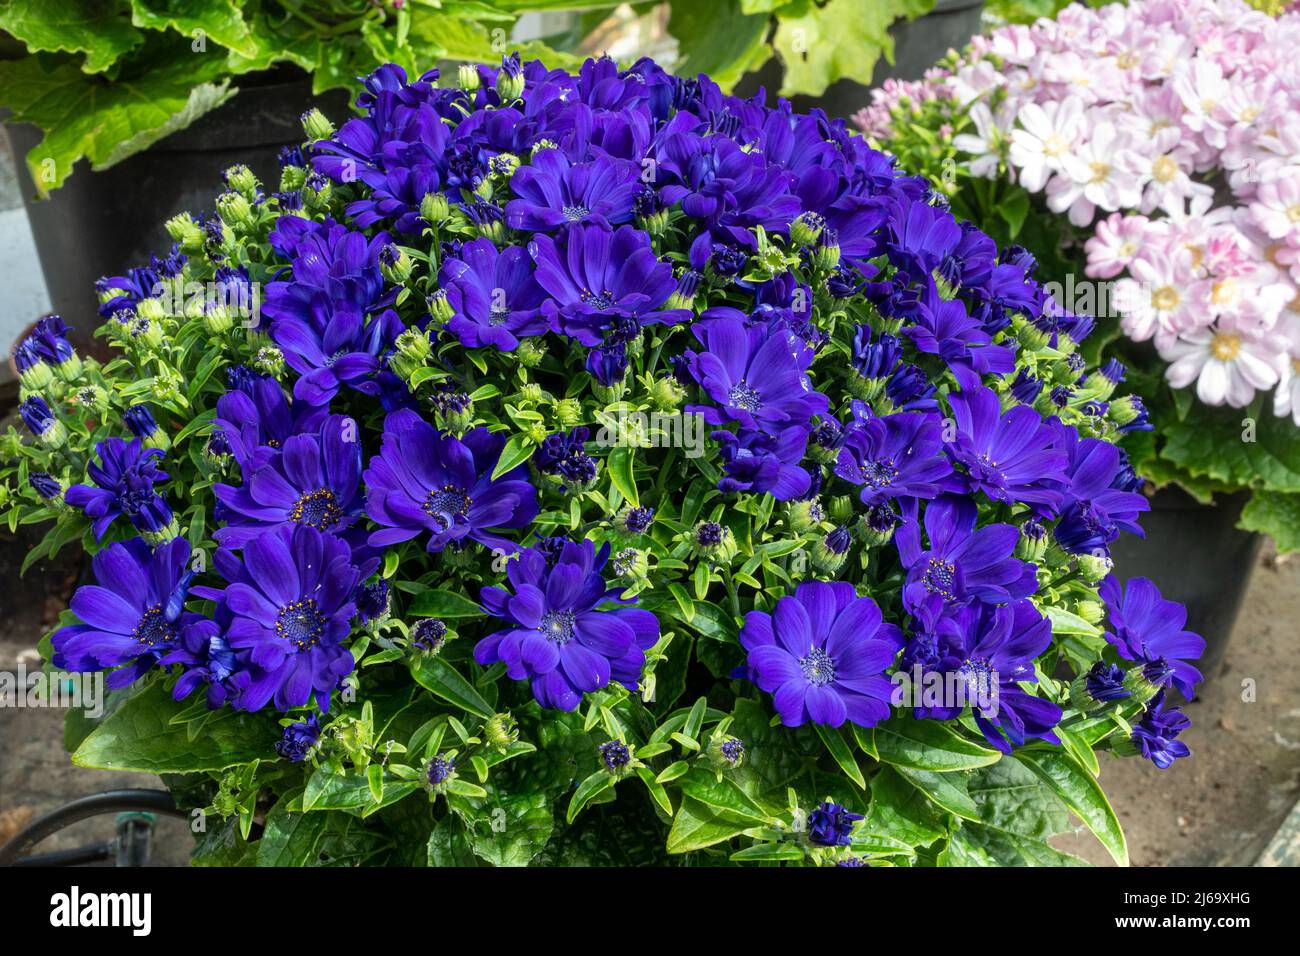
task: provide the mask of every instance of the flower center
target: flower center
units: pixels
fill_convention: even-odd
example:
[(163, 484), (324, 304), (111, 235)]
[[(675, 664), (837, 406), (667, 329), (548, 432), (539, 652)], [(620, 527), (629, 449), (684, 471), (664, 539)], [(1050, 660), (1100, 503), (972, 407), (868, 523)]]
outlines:
[(581, 301), (598, 310), (609, 310), (614, 304), (614, 295), (612, 291), (606, 290), (596, 293), (584, 289), (581, 294)]
[(835, 680), (835, 662), (823, 649), (814, 647), (809, 652), (799, 663), (805, 677), (813, 686), (823, 686)]
[(1180, 297), (1175, 289), (1170, 286), (1162, 286), (1153, 293), (1152, 298), (1153, 303), (1156, 309), (1160, 311), (1171, 311), (1180, 303)]
[(146, 490), (131, 490), (120, 495), (118, 500), (123, 512), (129, 516), (136, 516), (156, 497), (151, 488)]
[(314, 599), (306, 598), (281, 607), (278, 613), (275, 629), (278, 636), (292, 643), (300, 650), (318, 644), (325, 627), (326, 621), (319, 611)]
[(757, 412), (762, 404), (758, 390), (742, 380), (731, 388), (728, 395), (729, 405), (751, 413)]
[(560, 645), (566, 644), (574, 638), (576, 614), (570, 610), (562, 611), (549, 611), (544, 614), (538, 628), (548, 640)]
[(1287, 208), (1286, 213), (1289, 221), (1294, 224), (1296, 223), (1300, 223), (1300, 203), (1291, 205)]
[(1057, 134), (1053, 133), (1043, 141), (1043, 154), (1049, 157), (1056, 157), (1065, 153), (1068, 148), (1068, 144)]
[(866, 483), (872, 487), (879, 489), (889, 485), (899, 476), (899, 471), (891, 459), (881, 459), (867, 462), (863, 467), (862, 472)]
[(1213, 283), (1211, 287), (1211, 300), (1214, 304), (1221, 305), (1227, 304), (1234, 300), (1236, 296), (1236, 287), (1235, 280), (1228, 278)]
[(1241, 348), (1241, 339), (1237, 335), (1226, 332), (1217, 332), (1211, 341), (1210, 350), (1215, 359), (1222, 361), (1231, 361), (1237, 357)]
[(320, 530), (327, 529), (338, 523), (344, 516), (332, 489), (322, 488), (304, 495), (296, 501), (289, 514), (290, 521)]
[(494, 326), (499, 326), (505, 323), (510, 315), (509, 311), (502, 309), (492, 309), (489, 315), (489, 325)]
[(566, 205), (562, 207), (562, 213), (567, 221), (574, 222), (583, 221), (591, 212), (585, 205)]
[(1111, 169), (1111, 165), (1107, 163), (1098, 161), (1094, 161), (1090, 163), (1091, 177), (1090, 182), (1093, 184), (1101, 184), (1106, 182), (1110, 175)]
[(441, 529), (445, 530), (451, 526), (457, 516), (465, 516), (472, 504), (472, 499), (463, 489), (448, 483), (441, 489), (430, 490), (423, 505), (423, 510), (438, 523)]
[(147, 609), (134, 630), (134, 636), (138, 642), (149, 647), (169, 643), (174, 639), (175, 631), (165, 617), (161, 605), (155, 605)]
[(939, 594), (946, 598), (950, 599), (955, 596), (954, 589), (956, 568), (954, 563), (937, 558), (930, 558), (922, 577), (922, 582), (928, 591)]
[(1126, 240), (1119, 246), (1118, 255), (1122, 258), (1128, 259), (1134, 256), (1138, 250), (1137, 243), (1131, 240)]
[(959, 672), (964, 682), (968, 696), (968, 701), (977, 702), (988, 696), (995, 684), (994, 672), (990, 661), (984, 658), (978, 659), (968, 659), (961, 665)]
[(1152, 175), (1157, 182), (1164, 183), (1171, 182), (1176, 176), (1178, 172), (1178, 165), (1173, 159), (1166, 155), (1161, 155), (1154, 160), (1152, 167)]

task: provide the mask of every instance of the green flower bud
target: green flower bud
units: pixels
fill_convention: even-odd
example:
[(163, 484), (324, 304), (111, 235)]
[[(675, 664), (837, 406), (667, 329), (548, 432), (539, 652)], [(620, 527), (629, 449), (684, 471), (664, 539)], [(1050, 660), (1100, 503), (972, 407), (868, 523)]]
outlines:
[(722, 564), (729, 563), (736, 553), (737, 547), (730, 529), (718, 522), (712, 521), (701, 521), (691, 531), (690, 540), (692, 551), (698, 556)]
[(486, 722), (483, 728), (483, 736), (488, 745), (500, 751), (505, 750), (518, 740), (519, 734), (517, 723), (510, 713), (496, 713)]
[(661, 236), (667, 230), (670, 218), (668, 210), (664, 209), (645, 216), (638, 216), (636, 220), (636, 226), (653, 237)]
[(710, 763), (718, 770), (731, 770), (739, 768), (743, 763), (746, 755), (746, 751), (743, 743), (739, 738), (725, 734), (713, 734), (706, 753)]
[(543, 423), (534, 421), (526, 426), (524, 433), (529, 440), (535, 444), (539, 445), (545, 440), (549, 433), (547, 428)]
[(79, 388), (69, 397), (72, 403), (93, 413), (101, 414), (107, 411), (109, 407), (109, 398), (107, 392), (98, 385), (91, 384)]
[(522, 402), (536, 405), (542, 403), (546, 398), (546, 393), (539, 384), (530, 382), (520, 386), (518, 394)]
[(54, 374), (50, 366), (39, 357), (35, 362), (23, 370), (20, 374), (20, 382), (24, 392), (38, 392), (47, 388), (53, 382)]
[(440, 192), (425, 193), (420, 205), (420, 213), (422, 218), (431, 225), (438, 225), (446, 221), (450, 216), (450, 205), (446, 195)]
[(492, 174), (504, 180), (509, 180), (520, 165), (520, 157), (508, 152), (502, 152), (492, 158), (490, 166)]
[(174, 539), (178, 537), (180, 533), (179, 524), (174, 516), (169, 525), (155, 532), (142, 532), (141, 535), (147, 543), (154, 547)]
[(392, 243), (388, 243), (380, 250), (379, 257), (380, 270), (385, 279), (396, 285), (404, 285), (409, 278), (414, 266), (413, 261), (405, 249)]
[(209, 335), (215, 336), (229, 331), (233, 326), (233, 318), (228, 308), (224, 303), (217, 301), (207, 302), (202, 309), (202, 319), (205, 330)]
[(1082, 578), (1089, 584), (1098, 584), (1107, 577), (1113, 568), (1113, 560), (1105, 554), (1086, 554), (1078, 556), (1078, 563)]
[[(167, 317), (167, 311), (161, 299), (152, 297), (141, 300), (136, 306), (136, 315), (140, 316), (155, 322), (160, 322)], [(201, 306), (203, 300), (197, 300)]]
[(425, 363), (432, 353), (432, 345), (426, 331), (413, 327), (402, 332), (395, 341), (394, 347), (397, 353), (409, 359), (414, 363), (421, 365)]
[(824, 218), (815, 212), (804, 212), (794, 219), (790, 228), (790, 239), (797, 246), (811, 246), (818, 241), (826, 225)]
[(1049, 541), (1047, 530), (1038, 519), (1031, 517), (1021, 524), (1020, 532), (1014, 552), (1016, 557), (1025, 562), (1035, 564), (1041, 563), (1048, 547)]
[(685, 390), (673, 377), (663, 377), (655, 380), (650, 386), (649, 397), (652, 404), (659, 411), (673, 411), (680, 407), (686, 396)]
[(1017, 314), (1012, 318), (1011, 327), (1012, 334), (1023, 347), (1029, 351), (1036, 352), (1046, 348), (1050, 341), (1050, 334), (1043, 330), (1021, 315)]
[(439, 288), (428, 297), (427, 304), (433, 325), (440, 327), (450, 320), (454, 314), (454, 310), (449, 301), (446, 291)]
[(204, 243), (204, 234), (202, 229), (195, 219), (187, 212), (174, 216), (165, 223), (166, 230), (172, 239), (184, 249), (191, 251), (201, 248)]
[(546, 149), (559, 149), (558, 144), (549, 139), (541, 139), (532, 148), (530, 156), (535, 157), (540, 152)]
[(826, 518), (826, 514), (818, 496), (813, 498), (793, 501), (786, 506), (787, 521), (791, 529), (798, 534), (802, 534), (819, 529)]
[(234, 229), (248, 231), (256, 225), (251, 204), (245, 196), (235, 191), (226, 191), (217, 197), (215, 203), (217, 212), (222, 221)]
[(313, 107), (302, 114), (300, 118), (303, 130), (307, 139), (313, 142), (331, 137), (335, 131), (335, 127), (318, 108)]
[(260, 184), (258, 179), (247, 166), (240, 164), (228, 168), (224, 174), (224, 179), (228, 187), (248, 196), (255, 196)]
[(827, 512), (830, 519), (839, 524), (846, 524), (853, 520), (854, 512), (854, 506), (852, 497), (840, 495), (831, 498)]
[(54, 366), (54, 371), (61, 380), (68, 384), (75, 384), (81, 377), (85, 367), (80, 356), (73, 352), (63, 361)]
[(281, 171), (280, 186), (280, 192), (290, 193), (300, 190), (305, 185), (308, 175), (308, 171), (305, 167), (289, 165), (284, 167)]
[(1075, 613), (1090, 624), (1097, 625), (1105, 619), (1105, 607), (1101, 602), (1090, 600), (1081, 600), (1076, 604)]
[(457, 73), (457, 84), (460, 89), (469, 92), (474, 92), (481, 88), (481, 79), (477, 65), (465, 63), (459, 65)]
[(282, 377), (285, 366), (283, 354), (279, 348), (272, 346), (262, 346), (258, 351), (254, 359), (254, 366), (258, 371), (278, 379)]
[(578, 425), (582, 420), (582, 411), (581, 400), (574, 398), (566, 398), (557, 402), (555, 408), (555, 416), (557, 424), (562, 428), (567, 429)]
[(842, 525), (837, 527), (817, 541), (813, 548), (812, 555), (813, 564), (818, 570), (828, 574), (834, 574), (843, 566), (852, 542), (852, 536), (848, 528)]
[(513, 69), (504, 65), (497, 74), (496, 89), (503, 103), (507, 104), (519, 99), (525, 88), (525, 79), (517, 64)]
[(513, 354), (515, 359), (522, 367), (531, 369), (537, 367), (546, 355), (546, 346), (539, 339), (531, 338), (522, 338)]
[(647, 555), (639, 549), (633, 548), (626, 548), (618, 552), (612, 563), (616, 575), (623, 579), (636, 582), (644, 581), (648, 578), (649, 564)]

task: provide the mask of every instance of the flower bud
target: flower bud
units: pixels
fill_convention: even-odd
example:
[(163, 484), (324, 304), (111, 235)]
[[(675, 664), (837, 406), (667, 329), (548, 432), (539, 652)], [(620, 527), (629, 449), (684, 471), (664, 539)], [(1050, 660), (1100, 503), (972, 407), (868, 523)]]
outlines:
[(432, 795), (446, 792), (447, 786), (456, 775), (456, 763), (454, 755), (447, 754), (445, 755), (436, 755), (430, 759), (426, 768), (426, 779)]
[(824, 271), (831, 271), (839, 264), (841, 253), (837, 231), (827, 227), (821, 232), (813, 257), (814, 266)]
[(446, 221), (450, 216), (450, 205), (446, 195), (440, 192), (425, 193), (420, 205), (420, 216), (431, 225), (438, 225)]
[(521, 338), (513, 354), (517, 362), (524, 368), (534, 368), (541, 363), (546, 353), (546, 346), (537, 338)]
[(387, 281), (395, 285), (404, 285), (409, 278), (413, 269), (414, 263), (405, 249), (393, 243), (388, 243), (381, 248), (379, 255), (379, 264), (381, 273)]
[(600, 745), (597, 749), (601, 760), (607, 772), (617, 778), (628, 774), (641, 764), (634, 756), (632, 747), (620, 740), (610, 740)]
[(257, 178), (247, 166), (240, 164), (228, 168), (223, 175), (223, 179), (228, 187), (248, 197), (256, 196), (260, 184)]
[(205, 237), (202, 229), (198, 223), (189, 213), (185, 212), (175, 216), (165, 222), (165, 227), (170, 237), (186, 251), (196, 251), (203, 246)]
[(481, 86), (481, 79), (477, 65), (464, 63), (459, 65), (457, 73), (457, 86), (468, 94), (479, 90)]
[(227, 191), (217, 196), (215, 202), (216, 210), (218, 215), (224, 223), (235, 229), (246, 232), (253, 228), (256, 224), (251, 205), (246, 197), (236, 191)]
[(854, 530), (858, 537), (869, 547), (882, 547), (892, 539), (896, 528), (901, 522), (901, 518), (887, 504), (871, 506), (859, 520)]
[(28, 483), (41, 499), (52, 506), (56, 506), (62, 504), (64, 490), (61, 482), (46, 472), (30, 472), (28, 476)]
[(792, 501), (786, 507), (788, 525), (795, 533), (802, 534), (820, 529), (822, 523), (827, 518), (819, 498), (814, 498)]
[(279, 348), (272, 346), (262, 346), (256, 354), (253, 364), (257, 370), (278, 380), (283, 376), (285, 365), (283, 354)]
[(141, 440), (145, 447), (156, 448), (166, 451), (170, 448), (171, 444), (169, 437), (160, 429), (148, 407), (144, 405), (133, 405), (123, 413), (123, 420), (127, 427), (133, 435)]
[(448, 628), (442, 620), (435, 618), (427, 618), (418, 621), (410, 630), (410, 646), (418, 652), (429, 655), (435, 655), (439, 653), (449, 636)]
[(817, 242), (826, 226), (825, 218), (814, 212), (803, 212), (790, 225), (790, 240), (797, 246), (810, 246)]
[(484, 723), (483, 736), (488, 746), (498, 750), (505, 750), (518, 740), (519, 734), (517, 723), (510, 713), (496, 713)]
[(520, 98), (524, 90), (525, 84), (520, 58), (517, 53), (503, 58), (502, 65), (497, 75), (496, 88), (503, 104), (508, 104)]
[(729, 563), (737, 549), (730, 529), (716, 521), (701, 521), (692, 530), (690, 539), (692, 550), (698, 556), (722, 564)]
[(520, 165), (520, 158), (513, 153), (503, 152), (493, 157), (490, 163), (491, 173), (503, 180), (509, 180)]
[(1070, 702), (1083, 713), (1093, 713), (1116, 701), (1131, 697), (1131, 692), (1125, 685), (1127, 675), (1122, 667), (1098, 660), (1086, 674), (1081, 674), (1070, 683)]
[(1012, 317), (1011, 328), (1012, 333), (1020, 344), (1027, 350), (1031, 352), (1036, 352), (1046, 348), (1050, 340), (1050, 334), (1022, 316), (1018, 314)]
[(567, 398), (557, 401), (555, 408), (555, 416), (557, 425), (563, 429), (571, 428), (582, 422), (582, 411), (581, 400), (574, 398)]
[(1048, 546), (1048, 539), (1047, 530), (1039, 519), (1031, 517), (1020, 526), (1020, 532), (1014, 553), (1017, 558), (1028, 563), (1036, 564), (1041, 563)]
[(678, 279), (676, 288), (664, 305), (663, 309), (694, 309), (696, 293), (704, 275), (692, 268), (683, 273)]
[(649, 567), (648, 557), (645, 552), (635, 548), (626, 548), (618, 552), (612, 563), (616, 575), (623, 579), (635, 582), (645, 581), (648, 577)]
[(202, 323), (205, 330), (209, 335), (214, 336), (220, 335), (228, 331), (233, 327), (234, 321), (228, 306), (223, 302), (214, 300), (204, 303), (202, 307)]
[(813, 548), (812, 558), (814, 566), (824, 573), (833, 574), (843, 566), (852, 542), (852, 537), (847, 527), (841, 524), (824, 536)]
[(831, 498), (827, 512), (828, 518), (838, 524), (846, 524), (852, 521), (854, 513), (854, 507), (852, 497), (844, 495), (839, 495)]
[(427, 304), (432, 324), (439, 328), (452, 318), (454, 314), (454, 310), (449, 301), (446, 291), (439, 288), (428, 297)]
[(707, 754), (710, 763), (718, 770), (730, 770), (739, 768), (743, 763), (746, 755), (746, 751), (743, 743), (739, 738), (729, 735), (723, 735), (715, 734), (710, 741)]
[(1090, 624), (1096, 625), (1100, 624), (1105, 617), (1105, 608), (1103, 604), (1097, 601), (1087, 600), (1081, 600), (1076, 605), (1075, 612), (1082, 618)]
[(1113, 569), (1113, 562), (1109, 555), (1098, 553), (1096, 554), (1085, 554), (1077, 556), (1078, 563), (1082, 578), (1089, 584), (1097, 584), (1106, 578)]
[(302, 114), (300, 119), (305, 136), (309, 141), (313, 142), (331, 137), (335, 131), (335, 127), (318, 108), (313, 107)]

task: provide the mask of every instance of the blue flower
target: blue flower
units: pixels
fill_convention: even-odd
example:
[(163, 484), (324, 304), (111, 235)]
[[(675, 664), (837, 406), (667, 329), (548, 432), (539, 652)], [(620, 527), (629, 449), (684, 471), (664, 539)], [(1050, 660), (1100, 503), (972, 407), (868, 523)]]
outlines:
[(1176, 739), (1192, 723), (1181, 711), (1173, 707), (1166, 709), (1164, 694), (1157, 696), (1133, 728), (1130, 739), (1140, 754), (1161, 769), (1167, 769), (1177, 759), (1190, 756), (1190, 751), (1186, 744)]
[(511, 176), (510, 187), (516, 198), (506, 203), (506, 223), (512, 228), (533, 232), (551, 231), (570, 223), (595, 223), (609, 228), (627, 222), (632, 218), (634, 201), (639, 185), (640, 167), (635, 163), (602, 157), (588, 163), (572, 164), (559, 149), (543, 149), (534, 155), (530, 164), (520, 168)]
[(691, 319), (690, 309), (661, 309), (676, 287), (670, 265), (657, 259), (647, 234), (628, 225), (613, 231), (599, 225), (574, 225), (555, 239), (543, 234), (536, 235), (528, 248), (537, 266), (536, 280), (553, 297), (543, 305), (554, 331), (573, 337), (586, 347), (600, 345), (604, 334), (626, 319), (636, 328), (651, 323), (673, 324)]
[(848, 811), (842, 805), (828, 801), (823, 803), (810, 813), (807, 820), (809, 840), (815, 844), (823, 846), (846, 846), (850, 844), (853, 827), (856, 822), (864, 819), (863, 815)]
[(363, 477), (367, 491), (366, 510), (372, 520), (383, 527), (368, 536), (372, 547), (385, 547), (430, 532), (426, 550), (437, 553), (449, 545), (476, 541), (488, 547), (516, 550), (516, 545), (495, 532), (525, 527), (538, 512), (536, 491), (527, 479), (527, 468), (520, 466), (495, 479), (491, 477), (506, 440), (478, 426), (460, 439), (442, 434), (412, 411), (400, 410), (387, 415), (380, 453), (371, 459)]
[(806, 372), (813, 359), (813, 352), (786, 332), (756, 325), (747, 328), (741, 318), (727, 314), (695, 322), (691, 330), (706, 351), (686, 353), (687, 370), (714, 405), (689, 406), (687, 411), (703, 415), (706, 421), (717, 426), (733, 420), (745, 428), (777, 432), (789, 425), (808, 425), (813, 416), (827, 413), (829, 398), (811, 388)]
[(738, 433), (720, 430), (712, 433), (712, 438), (719, 443), (725, 476), (717, 484), (722, 491), (746, 491), (759, 494), (770, 492), (777, 501), (787, 501), (805, 496), (811, 486), (811, 476), (799, 463), (803, 457), (810, 431), (807, 425), (791, 425), (775, 434), (743, 428)]
[(582, 489), (595, 479), (597, 472), (596, 461), (585, 452), (585, 444), (589, 437), (589, 429), (580, 425), (567, 433), (552, 434), (545, 439), (534, 454), (534, 463), (541, 473), (559, 476), (565, 483)]
[(356, 612), (354, 597), (358, 583), (374, 571), (376, 558), (359, 567), (354, 564), (351, 550), (345, 541), (305, 524), (277, 526), (246, 542), (239, 559), (223, 547), (213, 562), (228, 584), (223, 590), (196, 586), (194, 594), (218, 602), (218, 621), (224, 621), (224, 635), (231, 649), (240, 655), (240, 669), (228, 679), (233, 690), (232, 706), (253, 712), (272, 702), (280, 712), (307, 705), (313, 699), (322, 711), (328, 710), (331, 694), (355, 664), (346, 644)]
[(890, 716), (889, 702), (895, 685), (882, 673), (892, 665), (903, 640), (898, 627), (884, 623), (879, 607), (868, 597), (858, 597), (853, 585), (843, 582), (805, 582), (777, 602), (773, 613), (751, 611), (740, 632), (741, 645), (747, 650), (747, 674), (761, 689), (773, 695), (773, 705), (786, 727), (810, 722), (838, 727), (846, 721), (869, 728)]
[(659, 624), (652, 612), (630, 607), (605, 608), (610, 604), (627, 604), (620, 587), (607, 587), (601, 575), (611, 550), (607, 542), (598, 552), (591, 540), (578, 543), (566, 543), (553, 564), (539, 551), (526, 549), (507, 565), (507, 575), (514, 593), (495, 586), (483, 587), (479, 598), (486, 612), (510, 625), (482, 639), (474, 648), (475, 661), (484, 666), (503, 661), (512, 680), (530, 680), (535, 698), (542, 706), (568, 711), (576, 709), (584, 693), (594, 692), (615, 680), (631, 690), (637, 688), (647, 651), (659, 638)]
[(983, 386), (951, 395), (950, 401), (957, 434), (948, 447), (952, 458), (964, 467), (971, 490), (981, 491), (994, 501), (1038, 503), (1053, 506), (1063, 500), (1059, 485), (1065, 481), (1066, 454), (1054, 445), (1052, 432), (1032, 408), (1016, 406), (1002, 413), (997, 395)]
[(304, 720), (290, 725), (284, 728), (282, 739), (275, 744), (276, 752), (282, 757), (292, 762), (304, 762), (318, 744), (321, 736), (321, 729), (317, 715), (313, 713)]
[(1163, 599), (1156, 585), (1149, 579), (1142, 577), (1131, 578), (1125, 586), (1112, 574), (1101, 585), (1100, 594), (1107, 612), (1105, 638), (1125, 660), (1161, 665), (1160, 670), (1168, 669), (1167, 679), (1186, 699), (1192, 699), (1196, 685), (1202, 680), (1202, 673), (1189, 662), (1204, 654), (1205, 640), (1198, 635), (1184, 629), (1187, 615), (1186, 607), (1176, 602)]
[(943, 450), (942, 426), (937, 414), (901, 413), (856, 422), (844, 431), (843, 444), (835, 469), (835, 475), (862, 488), (859, 496), (865, 504), (875, 505), (898, 497), (933, 498), (942, 493), (960, 490), (961, 484)]
[(142, 539), (136, 538), (112, 544), (93, 557), (93, 571), (98, 584), (79, 587), (71, 601), (71, 611), (83, 622), (62, 627), (52, 634), (54, 666), (73, 671), (95, 671), (118, 667), (106, 680), (110, 688), (121, 688), (132, 683), (178, 645), (185, 633), (205, 623), (202, 617), (183, 608), (194, 573), (187, 568), (191, 548), (185, 539), (174, 539), (151, 551)]
[(259, 375), (241, 365), (228, 369), (229, 390), (217, 400), (215, 422), (223, 434), (232, 454), (243, 469), (251, 472), (275, 456), (290, 438), (298, 434), (316, 432), (329, 413), (328, 407), (309, 404), (298, 400), (290, 401), (277, 381), (269, 376)]
[(499, 250), (489, 239), (482, 238), (463, 244), (457, 257), (445, 260), (439, 273), (439, 284), (447, 292), (447, 300), (454, 312), (447, 326), (460, 342), (467, 347), (493, 347), (503, 351), (511, 351), (517, 347), (519, 338), (542, 334), (548, 327), (540, 309), (546, 294), (534, 279), (532, 263), (525, 250), (516, 246)]
[(145, 449), (138, 438), (128, 443), (118, 438), (109, 438), (95, 446), (101, 464), (89, 463), (87, 471), (95, 486), (78, 484), (69, 488), (65, 494), (66, 503), (83, 510), (90, 519), (97, 540), (101, 539), (116, 517), (125, 515), (138, 531), (153, 533), (160, 532), (169, 527), (173, 519), (173, 513), (169, 505), (153, 488), (157, 483), (167, 481), (170, 476), (159, 469), (157, 462), (164, 456), (160, 449)]

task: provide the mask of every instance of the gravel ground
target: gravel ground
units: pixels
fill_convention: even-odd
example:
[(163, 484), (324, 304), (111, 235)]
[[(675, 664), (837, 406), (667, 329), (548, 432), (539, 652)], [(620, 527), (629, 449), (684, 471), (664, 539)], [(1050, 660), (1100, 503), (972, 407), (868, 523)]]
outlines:
[[(1296, 637), (1300, 616), (1300, 558), (1279, 562), (1266, 553), (1257, 567), (1222, 670), (1208, 682), (1201, 697), (1187, 707), (1194, 725), (1185, 737), (1194, 755), (1163, 772), (1142, 760), (1104, 760), (1102, 780), (1128, 835), (1134, 865), (1250, 865), (1264, 848), (1300, 794), (1300, 645)], [(44, 813), (72, 797), (112, 787), (159, 786), (156, 777), (85, 770), (72, 767), (62, 744), (63, 711), (0, 708), (0, 840), (30, 816)], [(67, 560), (32, 571), (16, 589), (17, 569), (6, 564), (22, 551), (0, 534), (0, 605), (0, 637), (0, 670), (15, 671), (20, 657), (32, 664), (38, 639), (56, 618), (76, 569)], [(182, 821), (161, 820), (153, 860), (160, 864), (184, 864), (191, 840)], [(68, 848), (113, 835), (112, 817), (73, 827), (42, 845), (41, 850)], [(1111, 861), (1087, 831), (1059, 838), (1059, 845), (1100, 865)]]

